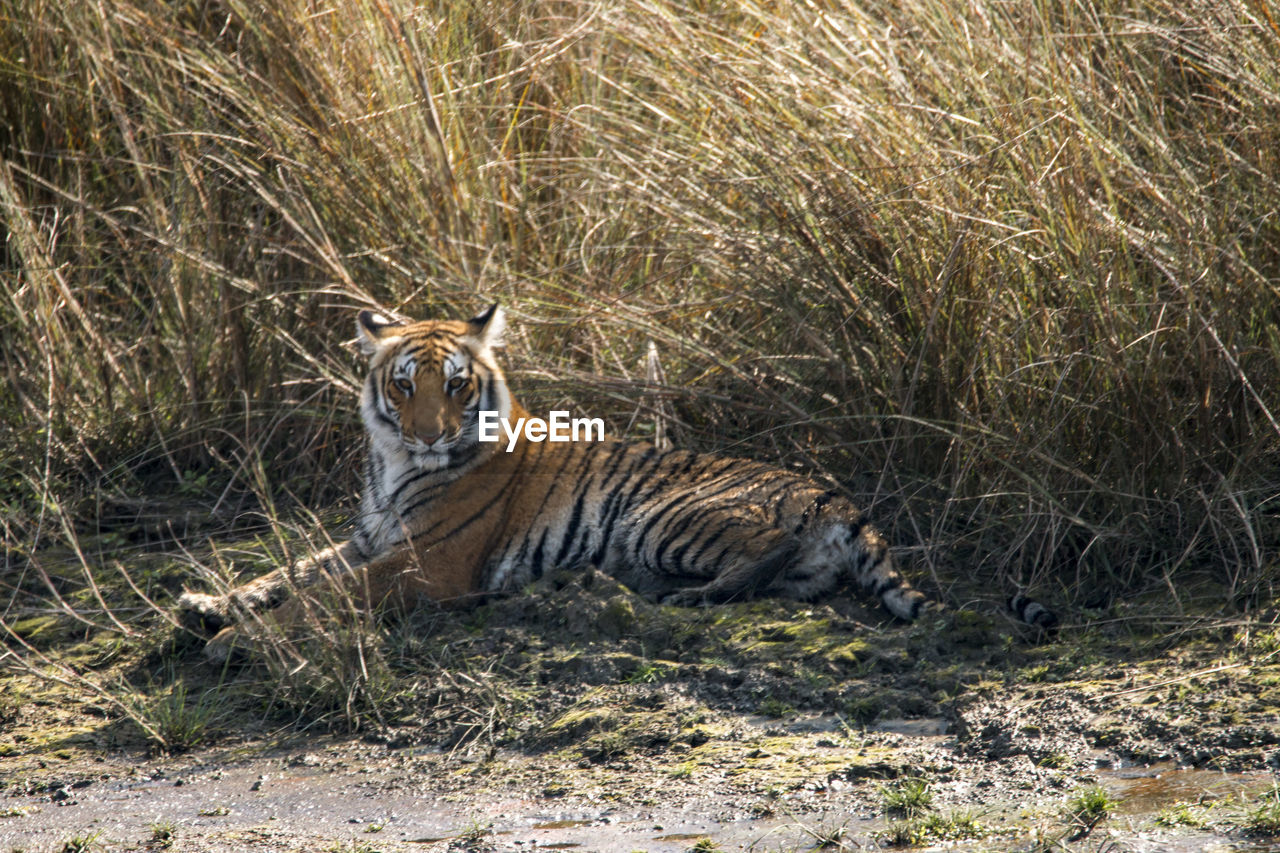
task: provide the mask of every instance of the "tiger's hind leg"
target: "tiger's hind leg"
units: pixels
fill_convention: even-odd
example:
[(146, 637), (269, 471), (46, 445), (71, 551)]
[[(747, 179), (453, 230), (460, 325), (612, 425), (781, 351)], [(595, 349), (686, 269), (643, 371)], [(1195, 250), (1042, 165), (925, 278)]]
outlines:
[(906, 621), (914, 621), (925, 608), (939, 606), (909, 584), (898, 572), (893, 562), (888, 544), (878, 532), (855, 516), (853, 520), (828, 516), (823, 523), (810, 526), (804, 537), (804, 548), (800, 559), (779, 581), (775, 589), (793, 597), (810, 600), (832, 590), (846, 577), (852, 579), (864, 591), (875, 596), (892, 615)]
[(899, 573), (894, 565), (888, 544), (879, 533), (864, 523), (855, 535), (853, 525), (845, 527), (852, 542), (852, 563), (853, 577), (862, 589), (879, 598), (883, 606), (896, 617), (908, 621), (914, 621), (926, 607), (937, 608), (938, 604), (929, 600), (925, 595), (911, 586)]
[(712, 578), (704, 584), (677, 589), (660, 597), (661, 603), (682, 606), (700, 606), (747, 598), (769, 587), (796, 559), (801, 548), (797, 538), (775, 527), (762, 526), (754, 519), (744, 519), (730, 511), (704, 514), (702, 528), (704, 535), (684, 541), (679, 537), (657, 546), (658, 554), (671, 554), (659, 568), (663, 574), (686, 578)]

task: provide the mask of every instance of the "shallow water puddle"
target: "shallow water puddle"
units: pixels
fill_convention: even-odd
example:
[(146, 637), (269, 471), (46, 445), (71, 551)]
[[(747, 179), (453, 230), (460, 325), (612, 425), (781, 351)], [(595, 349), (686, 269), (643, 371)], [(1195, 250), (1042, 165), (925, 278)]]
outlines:
[(937, 717), (914, 719), (892, 719), (880, 720), (868, 727), (868, 731), (896, 734), (910, 737), (927, 738), (941, 737), (948, 733), (951, 724), (944, 718)]
[(591, 820), (552, 820), (533, 824), (532, 829), (537, 830), (565, 829), (583, 827), (592, 825), (595, 822)]
[(1155, 814), (1163, 809), (1182, 803), (1201, 805), (1226, 798), (1243, 796), (1250, 799), (1271, 787), (1275, 780), (1271, 773), (1264, 771), (1230, 773), (1205, 769), (1181, 768), (1169, 762), (1145, 767), (1099, 772), (1099, 780), (1115, 794), (1120, 801), (1118, 813), (1129, 815)]

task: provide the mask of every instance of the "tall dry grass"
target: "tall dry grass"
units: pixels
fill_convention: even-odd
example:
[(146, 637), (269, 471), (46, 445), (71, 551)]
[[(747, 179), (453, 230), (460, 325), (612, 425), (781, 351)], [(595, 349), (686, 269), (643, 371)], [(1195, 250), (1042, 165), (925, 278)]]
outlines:
[(816, 3), (551, 0), (317, 2), (5, 0), (0, 10), (0, 192), (4, 229), (0, 495), (8, 572), (23, 571), (31, 554), (132, 513), (164, 516), (185, 499), (229, 524), (241, 512), (350, 503), (360, 451), (351, 309), (375, 303), (414, 316), (464, 313), (499, 298), (516, 314), (510, 372), (535, 405), (566, 404), (610, 417), (619, 431), (644, 432), (646, 345), (656, 342), (678, 442), (817, 467), (876, 504), (872, 513), (940, 584), (961, 577), (1036, 584), (1057, 600), (1084, 601), (1098, 589), (1211, 572), (1235, 594), (1275, 593), (1280, 345), (1280, 26), (1267, 5), (1250, 0), (971, 2), (855, 0)]

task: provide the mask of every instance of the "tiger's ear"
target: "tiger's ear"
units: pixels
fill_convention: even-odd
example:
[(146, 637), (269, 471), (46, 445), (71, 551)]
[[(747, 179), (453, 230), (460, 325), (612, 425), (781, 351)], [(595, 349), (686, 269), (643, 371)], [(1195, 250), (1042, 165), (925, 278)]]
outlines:
[(403, 328), (403, 323), (388, 318), (382, 315), (369, 310), (361, 310), (358, 315), (357, 327), (360, 347), (364, 355), (371, 355), (375, 353), (383, 341), (399, 334), (399, 329)]
[(467, 322), (469, 334), (482, 346), (487, 348), (502, 346), (504, 342), (502, 337), (506, 327), (506, 317), (505, 312), (498, 303), (493, 303), (487, 309)]

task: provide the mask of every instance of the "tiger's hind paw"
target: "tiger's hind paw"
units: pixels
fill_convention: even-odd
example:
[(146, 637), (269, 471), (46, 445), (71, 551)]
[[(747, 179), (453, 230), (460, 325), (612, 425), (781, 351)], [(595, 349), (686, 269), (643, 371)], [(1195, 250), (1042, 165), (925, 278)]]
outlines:
[(692, 608), (706, 606), (710, 603), (699, 588), (677, 590), (660, 597), (659, 603), (663, 605)]
[(205, 644), (203, 654), (207, 662), (217, 665), (232, 663), (243, 663), (251, 657), (246, 637), (235, 626), (224, 628)]

